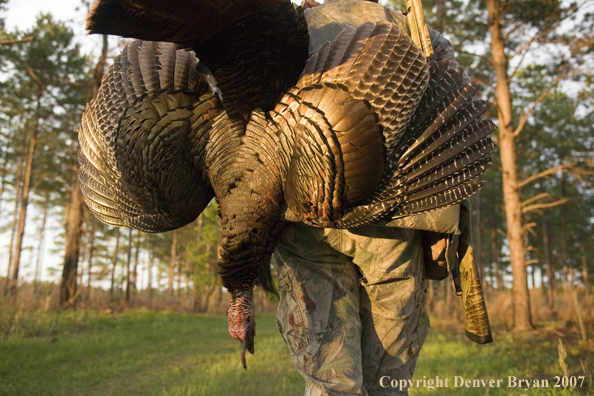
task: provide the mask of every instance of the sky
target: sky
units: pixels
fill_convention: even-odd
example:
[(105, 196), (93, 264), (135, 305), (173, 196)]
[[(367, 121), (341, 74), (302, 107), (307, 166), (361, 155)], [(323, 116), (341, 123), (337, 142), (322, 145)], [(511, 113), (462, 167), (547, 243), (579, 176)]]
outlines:
[(10, 31), (17, 27), (20, 30), (27, 30), (34, 25), (37, 17), (41, 13), (51, 13), (55, 19), (65, 22), (73, 29), (76, 34), (76, 39), (82, 46), (83, 52), (88, 53), (92, 52), (96, 54), (100, 53), (102, 43), (100, 35), (90, 36), (86, 34), (84, 28), (87, 11), (87, 7), (83, 4), (81, 0), (61, 0), (57, 1), (45, 0), (9, 0), (7, 6), (7, 11), (3, 13), (5, 19), (6, 29)]
[(33, 25), (37, 16), (41, 12), (51, 12), (58, 20), (69, 20), (71, 21), (78, 20), (81, 27), (84, 23), (84, 17), (86, 13), (85, 7), (80, 0), (60, 0), (60, 2), (44, 0), (9, 0), (7, 7), (8, 11), (6, 14), (6, 23), (9, 30), (12, 30), (15, 26), (22, 30), (27, 28)]

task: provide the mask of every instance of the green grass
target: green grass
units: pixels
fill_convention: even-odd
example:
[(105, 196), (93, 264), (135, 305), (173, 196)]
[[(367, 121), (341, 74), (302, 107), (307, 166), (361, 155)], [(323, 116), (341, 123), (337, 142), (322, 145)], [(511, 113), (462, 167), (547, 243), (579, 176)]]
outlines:
[[(594, 395), (591, 375), (594, 370), (594, 346), (578, 342), (565, 336), (561, 339), (565, 341), (564, 347), (567, 351), (566, 363), (569, 376), (584, 376), (583, 385), (572, 389), (555, 388), (555, 376), (563, 377), (564, 373), (559, 362), (558, 343), (559, 336), (543, 331), (520, 334), (513, 334), (503, 331), (495, 332), (493, 344), (477, 345), (466, 339), (462, 331), (453, 333), (432, 330), (422, 350), (415, 374), (415, 379), (435, 379), (437, 375), (442, 379), (449, 378), (448, 387), (431, 390), (421, 382), (421, 387), (411, 392), (411, 396), (430, 395)], [(490, 380), (504, 380), (499, 383), (500, 387), (455, 387), (455, 376), (462, 377), (463, 381), (479, 379)], [(539, 385), (544, 385), (541, 380), (548, 379), (548, 387), (536, 388), (531, 386), (527, 391), (525, 386), (508, 387), (508, 377), (519, 379), (539, 380)], [(586, 375), (581, 365), (586, 369)]]
[(85, 331), (69, 332), (67, 330), (33, 338), (15, 337), (0, 342), (0, 395), (205, 395), (296, 395), (303, 392), (303, 380), (293, 369), (288, 352), (277, 332), (273, 315), (259, 315), (256, 354), (247, 358), (248, 372), (241, 367), (239, 344), (228, 336), (226, 317), (201, 316), (175, 313), (157, 313), (137, 311), (123, 314), (117, 320), (108, 315), (96, 315)]
[[(255, 356), (248, 356), (248, 372), (243, 371), (239, 357), (239, 344), (228, 336), (226, 317), (161, 312), (133, 311), (120, 314), (117, 319), (110, 315), (88, 312), (32, 313), (17, 311), (0, 311), (0, 395), (22, 396), (33, 395), (155, 395), (159, 396), (206, 395), (259, 395), (290, 396), (303, 394), (304, 382), (293, 368), (288, 351), (276, 329), (274, 315), (259, 314)], [(411, 391), (411, 395), (577, 395), (594, 394), (586, 383), (579, 392), (571, 390), (567, 392), (554, 388), (553, 375), (563, 375), (557, 351), (557, 337), (546, 336), (544, 331), (523, 336), (496, 332), (496, 344), (479, 346), (465, 339), (460, 331), (432, 330), (422, 351), (415, 375), (416, 379), (450, 378), (449, 387), (430, 390), (425, 387)], [(570, 375), (583, 375), (580, 358), (590, 373), (594, 367), (593, 346), (566, 339), (568, 355), (566, 361)], [(548, 389), (523, 391), (506, 387), (509, 374), (521, 378), (549, 378)], [(505, 379), (502, 388), (454, 388), (454, 375), (469, 379)]]

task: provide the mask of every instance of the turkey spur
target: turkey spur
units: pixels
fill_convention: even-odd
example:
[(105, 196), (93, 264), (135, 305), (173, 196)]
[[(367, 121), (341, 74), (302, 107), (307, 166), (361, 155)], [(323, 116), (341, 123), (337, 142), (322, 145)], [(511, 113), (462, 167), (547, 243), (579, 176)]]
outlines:
[[(278, 0), (233, 3), (222, 0), (166, 3), (154, 1), (100, 1), (88, 22), (92, 32), (117, 34), (172, 43), (136, 40), (127, 45), (106, 74), (98, 98), (87, 107), (79, 134), (81, 143), (79, 175), (87, 204), (99, 219), (109, 224), (156, 232), (178, 228), (194, 220), (215, 195), (221, 207), (221, 241), (218, 251), (220, 277), (232, 296), (228, 313), (230, 335), (242, 343), (242, 363), (245, 368), (245, 351), (254, 352), (255, 324), (251, 301), (255, 284), (273, 292), (269, 259), (282, 233), (285, 206), (295, 219), (312, 226), (346, 228), (407, 216), (455, 204), (477, 191), (483, 182), (473, 180), (490, 166), (492, 122), (480, 120), (490, 104), (474, 98), (480, 86), (467, 81), (459, 64), (449, 60), (429, 62), (404, 31), (390, 22), (369, 23), (344, 29), (333, 41), (325, 43), (306, 61), (302, 46), (308, 39), (302, 16), (289, 2)], [(294, 61), (291, 69), (274, 68), (278, 54)], [(252, 38), (259, 28), (265, 37), (277, 36), (268, 51), (265, 42)], [(282, 20), (278, 23), (256, 25), (251, 20)], [(258, 68), (250, 61), (264, 58), (270, 62)], [(280, 26), (294, 33), (289, 37), (273, 30)], [(183, 16), (177, 30), (171, 22)], [(124, 19), (108, 19), (114, 12)]]

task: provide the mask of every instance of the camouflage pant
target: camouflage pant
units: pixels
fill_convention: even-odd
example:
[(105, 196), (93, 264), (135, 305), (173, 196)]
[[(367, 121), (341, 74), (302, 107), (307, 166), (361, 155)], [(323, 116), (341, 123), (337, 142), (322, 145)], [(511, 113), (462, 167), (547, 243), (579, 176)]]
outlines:
[(411, 379), (420, 350), (429, 329), (429, 320), (425, 309), (426, 289), (423, 277), (423, 257), (420, 232), (414, 230), (376, 226), (366, 226), (350, 230), (323, 229), (292, 223), (283, 235), (283, 239), (273, 256), (279, 275), (280, 302), (277, 313), (277, 325), (290, 351), (294, 365), (306, 381), (305, 396), (324, 395), (395, 395), (408, 393), (388, 386), (393, 379)]

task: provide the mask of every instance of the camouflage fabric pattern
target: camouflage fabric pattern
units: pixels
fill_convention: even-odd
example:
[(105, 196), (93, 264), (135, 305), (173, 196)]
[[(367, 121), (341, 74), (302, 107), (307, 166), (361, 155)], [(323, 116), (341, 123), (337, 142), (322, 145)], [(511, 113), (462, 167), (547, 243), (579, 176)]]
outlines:
[(420, 231), (378, 226), (366, 226), (348, 230), (314, 228), (293, 222), (285, 232), (281, 242), (273, 256), (273, 261), (278, 268), (280, 301), (277, 313), (277, 326), (290, 350), (294, 366), (306, 380), (306, 395), (374, 395), (378, 396), (408, 394), (389, 387), (385, 388), (380, 385), (380, 379), (385, 376), (395, 379), (411, 379), (421, 347), (429, 330), (429, 320), (425, 310), (426, 288), (423, 272), (423, 255)]

